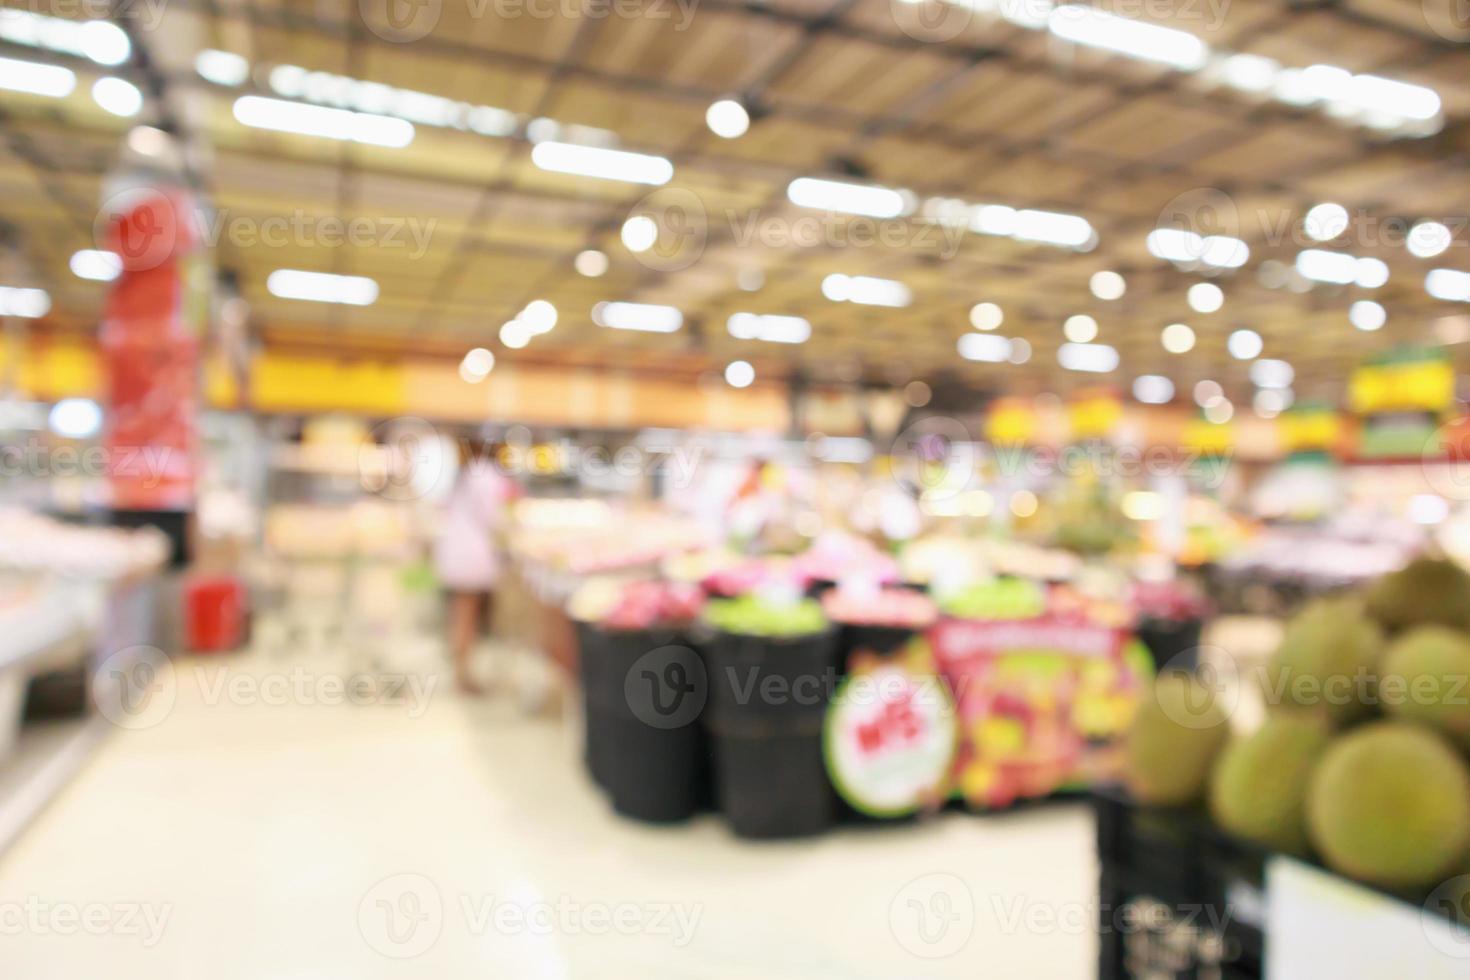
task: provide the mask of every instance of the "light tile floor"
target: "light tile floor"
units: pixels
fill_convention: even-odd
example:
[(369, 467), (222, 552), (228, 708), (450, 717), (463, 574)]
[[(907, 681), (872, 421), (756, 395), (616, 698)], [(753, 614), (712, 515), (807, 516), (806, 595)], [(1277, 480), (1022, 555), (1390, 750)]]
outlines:
[(255, 655), (232, 660), (183, 660), (173, 675), (173, 706), (150, 727), (113, 733), (57, 803), (0, 860), (0, 975), (7, 979), (370, 980), (374, 978), (636, 978), (640, 980), (957, 978), (1079, 980), (1094, 975), (1095, 856), (1086, 808), (1067, 805), (987, 818), (954, 814), (917, 825), (845, 830), (803, 842), (754, 844), (737, 841), (714, 816), (677, 828), (651, 828), (616, 818), (583, 774), (571, 724), (527, 717), (506, 698), (473, 704), (439, 688), (424, 706), (328, 704), (327, 669), (296, 675), (292, 662)]

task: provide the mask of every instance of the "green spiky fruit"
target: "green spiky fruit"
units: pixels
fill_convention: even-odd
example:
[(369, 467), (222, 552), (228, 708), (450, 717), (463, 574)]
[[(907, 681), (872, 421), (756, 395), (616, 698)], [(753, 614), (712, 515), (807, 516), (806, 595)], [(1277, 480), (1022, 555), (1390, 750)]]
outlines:
[(1458, 629), (1470, 629), (1470, 576), (1455, 563), (1442, 559), (1421, 558), (1412, 562), (1403, 569), (1379, 579), (1366, 593), (1367, 612), (1389, 631), (1398, 631), (1422, 625), (1436, 624)]
[(1397, 718), (1436, 728), (1464, 747), (1470, 748), (1470, 635), (1440, 626), (1423, 626), (1405, 633), (1389, 647), (1382, 664), (1381, 697), (1388, 712)]
[(1435, 885), (1453, 875), (1470, 847), (1470, 773), (1461, 759), (1442, 737), (1428, 730), (1397, 722), (1379, 722), (1345, 735), (1328, 747), (1313, 773), (1308, 792), (1307, 811), (1310, 840), (1330, 867), (1358, 880), (1388, 888), (1417, 888)]
[(1335, 725), (1349, 725), (1372, 714), (1376, 699), (1376, 666), (1384, 641), (1378, 624), (1364, 615), (1361, 605), (1353, 599), (1332, 598), (1313, 601), (1288, 623), (1281, 642), (1267, 669), (1268, 703), (1312, 709)]
[(1143, 803), (1162, 806), (1185, 806), (1202, 799), (1212, 766), (1229, 736), (1228, 716), (1216, 693), (1188, 674), (1171, 670), (1157, 678), (1150, 697), (1141, 704), (1125, 743), (1125, 781), (1135, 797)]
[(1305, 811), (1307, 787), (1310, 775), (1330, 739), (1328, 729), (1320, 720), (1302, 715), (1283, 714), (1269, 717), (1262, 727), (1248, 737), (1233, 740), (1225, 749), (1211, 776), (1210, 807), (1215, 821), (1229, 834), (1292, 854), (1304, 854), (1308, 847)]

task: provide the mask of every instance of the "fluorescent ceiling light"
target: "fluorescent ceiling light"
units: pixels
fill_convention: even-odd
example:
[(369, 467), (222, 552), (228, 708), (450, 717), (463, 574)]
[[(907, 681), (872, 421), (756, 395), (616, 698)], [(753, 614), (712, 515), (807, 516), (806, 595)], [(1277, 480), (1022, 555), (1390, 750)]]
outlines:
[(957, 352), (966, 359), (979, 362), (1002, 363), (1011, 359), (1013, 352), (1011, 340), (998, 335), (985, 333), (969, 333), (960, 337), (957, 344)]
[(1117, 350), (1111, 346), (1102, 344), (1065, 343), (1058, 350), (1058, 362), (1066, 370), (1095, 373), (1107, 373), (1116, 369), (1119, 363), (1119, 355)]
[(972, 307), (969, 314), (970, 323), (977, 331), (991, 331), (1001, 326), (1004, 320), (1004, 315), (1001, 307), (992, 302), (981, 302)]
[(1097, 244), (1096, 232), (1086, 219), (1075, 215), (1039, 210), (1021, 210), (1001, 204), (971, 204), (959, 199), (934, 197), (925, 200), (921, 212), (924, 219), (952, 228), (965, 228), (976, 233), (1011, 238), (1021, 241), (1040, 243), (1081, 250), (1089, 250)]
[(582, 276), (592, 278), (600, 277), (608, 271), (609, 261), (606, 254), (598, 250), (588, 249), (579, 253), (574, 260), (574, 268)]
[(202, 78), (219, 85), (236, 88), (248, 79), (250, 70), (249, 62), (240, 55), (216, 49), (207, 49), (199, 52), (195, 59), (195, 70)]
[(1239, 268), (1248, 261), (1250, 253), (1248, 245), (1241, 239), (1223, 235), (1201, 236), (1191, 231), (1169, 228), (1158, 228), (1147, 235), (1146, 244), (1150, 253), (1161, 259), (1183, 265), (1199, 264), (1220, 268)]
[(1423, 221), (1414, 225), (1407, 237), (1406, 245), (1411, 254), (1419, 258), (1433, 258), (1445, 252), (1453, 242), (1453, 234), (1447, 226), (1437, 221)]
[(468, 351), (459, 365), (459, 373), (462, 379), (468, 383), (473, 384), (481, 382), (488, 376), (495, 366), (495, 358), (493, 353), (486, 348), (480, 347)]
[(58, 98), (67, 96), (75, 89), (76, 77), (72, 70), (62, 67), (0, 57), (0, 87), (7, 90), (48, 97)]
[(748, 112), (740, 102), (733, 99), (722, 99), (711, 104), (706, 113), (706, 123), (712, 132), (725, 139), (733, 139), (741, 136), (749, 129), (750, 119)]
[(327, 106), (400, 118), (413, 123), (503, 137), (514, 133), (520, 123), (516, 114), (494, 106), (474, 105), (436, 95), (319, 71), (310, 71), (297, 65), (277, 65), (269, 74), (269, 86), (281, 96)]
[(1330, 241), (1342, 235), (1347, 229), (1350, 222), (1350, 215), (1342, 205), (1330, 202), (1316, 205), (1307, 212), (1303, 225), (1305, 231), (1314, 241), (1325, 242)]
[(619, 142), (617, 134), (606, 129), (578, 124), (563, 123), (547, 117), (538, 117), (528, 122), (526, 128), (526, 137), (533, 143), (548, 142), (563, 142), (586, 146), (605, 147), (615, 147)]
[(267, 280), (267, 290), (278, 298), (359, 306), (368, 306), (375, 302), (379, 294), (378, 284), (372, 278), (290, 269), (280, 269), (271, 273)]
[(627, 302), (601, 302), (592, 308), (592, 320), (600, 326), (615, 329), (660, 333), (673, 333), (681, 328), (684, 316), (678, 309), (670, 306)]
[(1215, 312), (1222, 308), (1225, 300), (1223, 290), (1218, 286), (1212, 283), (1196, 283), (1190, 287), (1187, 293), (1187, 301), (1190, 307), (1197, 312), (1209, 314)]
[(1365, 257), (1356, 259), (1355, 268), (1355, 283), (1362, 288), (1371, 289), (1379, 288), (1386, 284), (1390, 276), (1390, 271), (1386, 263), (1376, 258)]
[(1107, 301), (1113, 301), (1121, 298), (1126, 292), (1126, 282), (1123, 276), (1114, 271), (1099, 271), (1090, 278), (1089, 284), (1090, 290), (1095, 297)]
[(808, 340), (811, 334), (811, 325), (806, 319), (795, 316), (739, 312), (731, 316), (727, 322), (727, 329), (731, 336), (739, 339), (791, 344), (799, 344)]
[(1064, 323), (1064, 334), (1069, 341), (1082, 344), (1088, 343), (1096, 338), (1099, 330), (1097, 322), (1093, 317), (1083, 314), (1070, 316)]
[(97, 80), (92, 87), (92, 97), (99, 106), (111, 114), (123, 117), (132, 117), (137, 115), (143, 107), (144, 99), (141, 90), (128, 81), (114, 77), (104, 77)]
[(1253, 399), (1253, 407), (1257, 415), (1266, 419), (1274, 419), (1291, 404), (1291, 391), (1284, 389), (1263, 389), (1257, 391)]
[(1193, 396), (1196, 404), (1203, 408), (1224, 398), (1223, 387), (1217, 382), (1210, 379), (1200, 380), (1194, 387)]
[(1087, 220), (1079, 216), (1054, 212), (1027, 209), (1016, 212), (1012, 237), (1018, 240), (1044, 243), (1086, 250), (1094, 246), (1097, 240), (1094, 230)]
[(1435, 91), (1426, 87), (1366, 74), (1352, 76), (1345, 100), (1366, 112), (1378, 112), (1422, 122), (1434, 119), (1440, 114), (1442, 107), (1441, 99)]
[(1188, 325), (1181, 323), (1174, 323), (1165, 327), (1161, 333), (1161, 342), (1166, 351), (1175, 354), (1187, 353), (1195, 346), (1196, 336), (1193, 330)]
[(395, 148), (401, 148), (412, 142), (415, 132), (412, 124), (404, 119), (257, 96), (241, 96), (234, 104), (234, 115), (239, 122), (252, 127), (309, 136)]
[(531, 155), (533, 163), (542, 170), (573, 175), (651, 185), (663, 185), (673, 178), (674, 168), (670, 161), (662, 157), (628, 151), (560, 142), (547, 141), (535, 144)]
[(54, 405), (48, 415), (48, 424), (52, 431), (65, 438), (74, 439), (88, 439), (99, 433), (102, 429), (104, 418), (102, 409), (95, 400), (84, 398), (64, 398)]
[(85, 58), (99, 64), (111, 66), (122, 64), (131, 55), (131, 44), (125, 31), (108, 20), (81, 20), (53, 17), (16, 9), (0, 10), (0, 40), (22, 45)]
[(22, 318), (33, 319), (44, 317), (51, 307), (51, 301), (48, 293), (38, 288), (0, 287), (0, 315), (13, 316)]
[(1357, 274), (1356, 258), (1348, 254), (1310, 248), (1299, 253), (1296, 260), (1296, 269), (1303, 277), (1316, 281), (1344, 285), (1355, 282)]
[(1210, 48), (1197, 37), (1186, 32), (1108, 13), (1096, 8), (1074, 4), (1069, 4), (1055, 8), (1048, 19), (1048, 28), (1053, 35), (1074, 43), (1106, 50), (1140, 60), (1161, 63), (1182, 71), (1195, 71), (1204, 67), (1209, 58)]
[(550, 332), (555, 326), (558, 321), (558, 312), (554, 305), (543, 299), (538, 299), (530, 302), (515, 319), (525, 324), (532, 334), (540, 335)]
[(1437, 269), (1428, 273), (1425, 284), (1427, 292), (1434, 298), (1450, 301), (1470, 302), (1470, 273), (1455, 270)]
[(1226, 84), (1239, 90), (1257, 94), (1269, 93), (1275, 84), (1281, 68), (1280, 64), (1274, 60), (1266, 57), (1243, 53), (1227, 56), (1221, 64), (1221, 74)]
[(659, 234), (659, 225), (650, 215), (636, 215), (627, 219), (620, 230), (620, 237), (624, 245), (632, 252), (639, 253), (646, 251), (656, 244)]
[(729, 363), (726, 367), (724, 373), (725, 380), (731, 387), (743, 389), (750, 386), (755, 380), (755, 370), (749, 362), (742, 360), (737, 360)]
[(912, 298), (909, 288), (901, 282), (868, 276), (850, 276), (842, 274), (831, 274), (824, 278), (822, 285), (823, 296), (835, 302), (850, 302), (859, 304), (901, 308), (909, 305)]
[(1295, 378), (1294, 369), (1290, 363), (1277, 359), (1260, 359), (1251, 364), (1250, 375), (1252, 383), (1261, 388), (1278, 389), (1290, 387)]
[(1349, 320), (1355, 328), (1365, 332), (1373, 332), (1382, 328), (1387, 320), (1387, 311), (1381, 304), (1368, 300), (1360, 300), (1352, 304), (1349, 313)]
[(69, 266), (74, 275), (82, 279), (105, 282), (115, 280), (122, 272), (122, 263), (120, 257), (113, 252), (94, 249), (79, 250), (70, 257)]
[(518, 319), (514, 319), (502, 325), (498, 335), (502, 344), (508, 348), (515, 349), (522, 349), (528, 345), (532, 335), (530, 329)]
[(1159, 375), (1143, 375), (1135, 379), (1132, 390), (1136, 400), (1145, 404), (1165, 404), (1173, 399), (1175, 392), (1175, 386), (1169, 378)]
[(1227, 341), (1227, 348), (1232, 357), (1238, 360), (1252, 360), (1260, 355), (1264, 346), (1262, 337), (1255, 330), (1245, 329), (1239, 329), (1231, 333)]
[(795, 179), (788, 185), (787, 196), (792, 203), (803, 207), (887, 219), (899, 217), (911, 211), (913, 206), (912, 196), (907, 192), (879, 186), (803, 177)]

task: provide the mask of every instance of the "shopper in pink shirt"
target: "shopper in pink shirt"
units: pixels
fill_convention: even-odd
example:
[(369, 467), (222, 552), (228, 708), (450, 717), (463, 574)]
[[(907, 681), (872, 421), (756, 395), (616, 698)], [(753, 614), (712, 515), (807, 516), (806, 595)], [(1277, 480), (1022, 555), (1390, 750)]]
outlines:
[(461, 465), (447, 504), (434, 553), (436, 572), (449, 597), (449, 643), (459, 688), (469, 694), (483, 694), (481, 686), (473, 680), (469, 669), (472, 647), (483, 630), (488, 630), (493, 613), (493, 598), (501, 567), (496, 537), (504, 507), (514, 494), (514, 485), (496, 470), (494, 447), (484, 444), (461, 443)]

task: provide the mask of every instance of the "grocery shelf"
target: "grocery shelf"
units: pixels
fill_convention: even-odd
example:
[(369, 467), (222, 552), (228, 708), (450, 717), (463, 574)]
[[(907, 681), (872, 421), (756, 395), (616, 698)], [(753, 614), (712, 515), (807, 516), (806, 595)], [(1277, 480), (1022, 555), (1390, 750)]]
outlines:
[(12, 755), (0, 768), (0, 852), (7, 850), (30, 824), (61, 791), (79, 770), (106, 732), (109, 724), (99, 716), (80, 719), (28, 724), (21, 732)]

